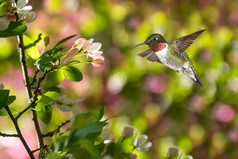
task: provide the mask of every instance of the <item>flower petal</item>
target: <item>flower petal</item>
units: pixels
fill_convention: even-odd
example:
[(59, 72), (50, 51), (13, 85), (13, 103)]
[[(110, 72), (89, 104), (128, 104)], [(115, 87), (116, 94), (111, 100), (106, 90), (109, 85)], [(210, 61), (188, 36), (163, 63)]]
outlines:
[(87, 50), (89, 52), (93, 52), (98, 51), (101, 47), (101, 43), (91, 43), (93, 44), (88, 44), (90, 45), (86, 46), (85, 50)]
[(143, 152), (147, 151), (152, 147), (152, 143), (150, 142), (148, 142), (143, 144), (136, 149), (139, 151), (143, 151)]
[(18, 0), (17, 5), (18, 8), (22, 8), (27, 4), (29, 0)]
[(18, 9), (18, 13), (22, 14), (26, 14), (27, 13), (31, 10), (32, 10), (32, 6), (28, 5), (29, 6), (26, 6), (22, 8)]
[(8, 21), (8, 20), (4, 18), (0, 18), (0, 30), (6, 30), (8, 27), (10, 23), (10, 21)]
[(147, 135), (143, 135), (141, 136), (140, 136), (138, 140), (137, 145), (139, 147), (145, 143), (148, 139), (148, 136)]
[(78, 48), (76, 49), (80, 50), (84, 44), (87, 40), (84, 38), (80, 38), (76, 40), (74, 46), (72, 47)]
[(25, 14), (23, 18), (25, 22), (29, 23), (35, 20), (36, 18), (36, 13), (33, 11), (28, 12), (27, 14)]

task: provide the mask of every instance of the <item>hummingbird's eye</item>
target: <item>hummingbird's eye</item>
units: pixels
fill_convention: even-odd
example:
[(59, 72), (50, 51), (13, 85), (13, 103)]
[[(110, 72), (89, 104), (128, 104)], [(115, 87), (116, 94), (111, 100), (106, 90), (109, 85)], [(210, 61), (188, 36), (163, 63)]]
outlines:
[(157, 41), (159, 39), (157, 38), (153, 38), (152, 41)]

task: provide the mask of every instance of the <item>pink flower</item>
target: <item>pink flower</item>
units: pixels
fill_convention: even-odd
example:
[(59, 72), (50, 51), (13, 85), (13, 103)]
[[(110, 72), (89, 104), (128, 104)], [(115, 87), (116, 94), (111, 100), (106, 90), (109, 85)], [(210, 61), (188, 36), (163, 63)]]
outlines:
[(220, 104), (216, 105), (214, 112), (217, 119), (218, 120), (221, 122), (225, 123), (229, 122), (234, 119), (235, 115), (235, 112), (233, 107), (228, 105), (219, 103)]
[(93, 56), (92, 66), (93, 65), (95, 67), (99, 67), (103, 65), (105, 58), (101, 55), (97, 54)]
[(81, 50), (81, 49), (86, 41), (88, 41), (84, 38), (79, 38), (81, 39), (76, 40), (74, 46), (72, 47), (79, 49), (77, 50)]
[(65, 61), (68, 61), (75, 56), (79, 54), (87, 56), (91, 62), (93, 66), (98, 67), (103, 65), (105, 59), (104, 58), (102, 55), (103, 53), (100, 49), (102, 45), (102, 44), (97, 42), (93, 43), (94, 39), (92, 39), (92, 38), (88, 40), (84, 38), (78, 38), (80, 39), (76, 40), (73, 46), (69, 52), (71, 53), (72, 51), (72, 57), (71, 55), (68, 59), (66, 56), (67, 60)]

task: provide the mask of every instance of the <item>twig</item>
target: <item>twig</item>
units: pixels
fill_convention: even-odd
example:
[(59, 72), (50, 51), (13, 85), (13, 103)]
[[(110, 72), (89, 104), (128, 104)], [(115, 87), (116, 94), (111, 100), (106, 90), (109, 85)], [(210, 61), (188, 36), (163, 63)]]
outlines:
[(33, 42), (34, 43), (28, 44), (29, 45), (25, 46), (25, 49), (27, 49), (31, 47), (36, 45), (36, 43), (37, 43), (41, 40), (41, 36), (42, 34), (41, 32), (38, 36), (38, 39)]
[(64, 126), (65, 125), (70, 122), (70, 120), (66, 120), (65, 122), (60, 125), (54, 130), (45, 134), (41, 135), (44, 137), (52, 137), (53, 136), (55, 132), (60, 132), (60, 128)]
[(36, 149), (30, 152), (34, 153), (40, 150), (41, 150), (41, 148), (37, 148), (39, 149)]
[(19, 137), (18, 134), (11, 134), (1, 133), (0, 131), (0, 136), (5, 137)]
[(43, 81), (46, 76), (46, 74), (50, 72), (51, 70), (50, 71), (46, 71), (41, 78), (40, 78), (36, 88), (34, 92), (34, 95), (32, 103), (22, 111), (16, 116), (16, 120), (19, 119), (20, 116), (25, 113), (28, 109), (33, 108), (34, 108), (36, 103), (38, 94), (37, 93), (39, 90), (41, 82)]
[(37, 74), (41, 71), (37, 70), (35, 73), (35, 74), (33, 78), (33, 82), (32, 80), (31, 85), (33, 85), (36, 81)]
[(35, 103), (32, 102), (31, 104), (18, 114), (15, 118), (17, 120), (18, 120), (20, 116), (24, 114), (28, 109), (32, 108)]
[(42, 149), (40, 148), (46, 148), (47, 146), (48, 145), (44, 145), (44, 146), (34, 150), (32, 150), (32, 153), (34, 153), (40, 150)]
[(3, 107), (5, 108), (9, 115), (16, 129), (18, 136), (23, 144), (29, 155), (31, 159), (34, 159), (33, 153), (31, 151), (24, 138), (22, 135), (21, 131), (16, 120), (12, 114), (8, 106)]

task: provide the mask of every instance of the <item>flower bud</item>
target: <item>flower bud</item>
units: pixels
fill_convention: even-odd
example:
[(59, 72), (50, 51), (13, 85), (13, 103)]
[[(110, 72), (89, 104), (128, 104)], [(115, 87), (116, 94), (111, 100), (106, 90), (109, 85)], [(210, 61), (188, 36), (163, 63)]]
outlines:
[(50, 41), (50, 40), (49, 36), (47, 36), (44, 38), (44, 43), (46, 47), (49, 43)]
[(15, 15), (11, 13), (7, 13), (5, 16), (8, 21), (12, 21), (16, 20), (16, 16)]
[(100, 135), (100, 137), (103, 141), (104, 139), (104, 143), (107, 144), (111, 142), (113, 138), (109, 131), (108, 130), (104, 130)]
[(176, 157), (179, 155), (179, 149), (176, 147), (170, 147), (167, 153), (167, 157), (171, 158)]
[(103, 159), (113, 159), (110, 155), (106, 155), (108, 156), (103, 157)]
[(1, 82), (0, 86), (0, 90), (3, 90), (4, 88), (4, 86)]
[(104, 58), (102, 55), (97, 54), (93, 56), (92, 66), (93, 65), (95, 67), (99, 67), (103, 65), (105, 59)]
[(132, 127), (124, 127), (122, 134), (122, 136), (127, 137), (128, 137), (132, 136), (134, 132), (134, 128)]
[(190, 156), (187, 156), (183, 159), (193, 159), (193, 157), (189, 155)]
[(134, 153), (130, 154), (129, 159), (135, 159), (139, 156), (136, 154), (132, 154)]

